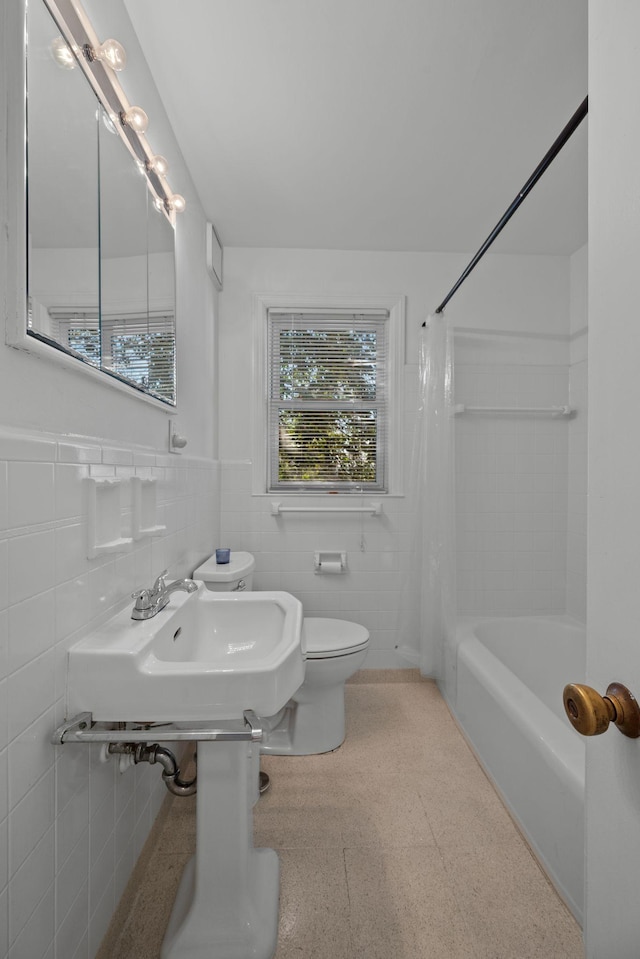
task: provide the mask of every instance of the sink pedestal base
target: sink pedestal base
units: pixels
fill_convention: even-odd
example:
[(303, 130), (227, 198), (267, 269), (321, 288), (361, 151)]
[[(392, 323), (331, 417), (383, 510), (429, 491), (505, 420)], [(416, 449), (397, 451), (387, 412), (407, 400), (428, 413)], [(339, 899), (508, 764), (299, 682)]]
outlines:
[(185, 868), (161, 951), (161, 959), (268, 959), (272, 959), (276, 949), (277, 939), (279, 888), (279, 864), (277, 854), (272, 849), (253, 849), (252, 808), (258, 797), (259, 745), (243, 742), (202, 742), (198, 744), (196, 854)]

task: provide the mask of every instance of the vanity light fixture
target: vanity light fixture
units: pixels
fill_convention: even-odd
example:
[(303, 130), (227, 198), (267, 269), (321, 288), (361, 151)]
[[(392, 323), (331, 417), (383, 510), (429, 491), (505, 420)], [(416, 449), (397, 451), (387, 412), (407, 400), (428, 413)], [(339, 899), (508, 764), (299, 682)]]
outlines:
[(146, 132), (149, 122), (149, 118), (143, 109), (137, 106), (133, 106), (122, 110), (119, 115), (122, 124), (128, 126), (138, 134), (142, 134)]
[(57, 65), (66, 70), (71, 70), (75, 68), (76, 60), (71, 49), (62, 37), (58, 36), (52, 41), (50, 49), (53, 58)]
[(127, 59), (124, 47), (115, 39), (109, 38), (96, 47), (92, 47), (89, 43), (85, 43), (82, 48), (83, 54), (88, 61), (100, 60), (116, 72), (122, 71), (126, 66)]
[(131, 106), (116, 74), (124, 68), (127, 60), (125, 50), (117, 40), (109, 39), (101, 43), (80, 0), (44, 0), (60, 30), (62, 35), (51, 47), (52, 54), (60, 64), (71, 69), (76, 58), (104, 108), (103, 118), (106, 125), (108, 116), (145, 176), (156, 207), (175, 225), (175, 215), (185, 209), (185, 199), (179, 194), (173, 194), (165, 179), (168, 172), (168, 164), (165, 158), (154, 153), (144, 135), (150, 122), (143, 108)]

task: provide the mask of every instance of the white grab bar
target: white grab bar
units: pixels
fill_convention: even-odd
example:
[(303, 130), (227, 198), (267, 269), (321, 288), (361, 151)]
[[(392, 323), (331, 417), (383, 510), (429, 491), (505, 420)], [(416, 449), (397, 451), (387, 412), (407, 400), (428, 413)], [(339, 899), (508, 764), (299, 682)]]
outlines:
[(272, 502), (271, 507), (271, 515), (275, 516), (287, 512), (291, 512), (304, 513), (309, 512), (320, 513), (365, 513), (373, 515), (380, 515), (382, 512), (382, 502), (374, 502), (361, 506), (317, 506), (307, 505), (291, 506), (283, 505), (279, 502)]

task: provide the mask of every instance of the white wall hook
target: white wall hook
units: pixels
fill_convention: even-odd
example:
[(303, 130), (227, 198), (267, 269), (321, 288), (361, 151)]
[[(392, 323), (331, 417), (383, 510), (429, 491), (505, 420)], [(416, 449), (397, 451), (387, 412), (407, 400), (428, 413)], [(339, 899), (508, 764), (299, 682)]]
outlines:
[(169, 422), (169, 452), (179, 454), (182, 449), (187, 445), (187, 438), (177, 432), (174, 420), (170, 419)]

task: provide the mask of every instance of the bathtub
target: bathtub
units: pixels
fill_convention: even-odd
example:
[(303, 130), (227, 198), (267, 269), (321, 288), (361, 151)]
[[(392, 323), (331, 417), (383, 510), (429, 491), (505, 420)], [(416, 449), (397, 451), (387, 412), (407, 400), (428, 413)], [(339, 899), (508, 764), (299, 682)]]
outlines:
[(448, 688), (450, 705), (468, 740), (551, 880), (579, 922), (583, 916), (585, 744), (563, 714), (562, 693), (565, 683), (585, 680), (585, 628), (570, 617), (540, 617), (509, 617), (459, 622), (452, 664), (455, 680)]

